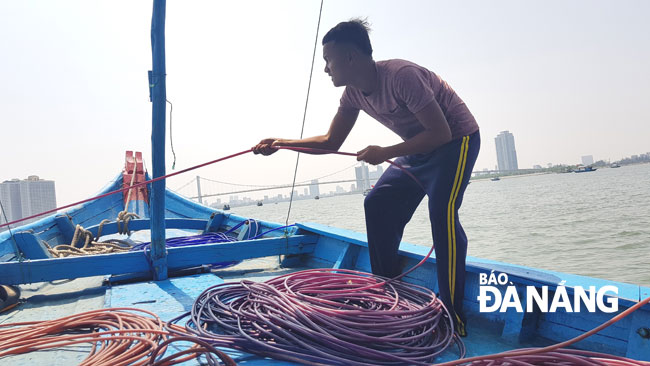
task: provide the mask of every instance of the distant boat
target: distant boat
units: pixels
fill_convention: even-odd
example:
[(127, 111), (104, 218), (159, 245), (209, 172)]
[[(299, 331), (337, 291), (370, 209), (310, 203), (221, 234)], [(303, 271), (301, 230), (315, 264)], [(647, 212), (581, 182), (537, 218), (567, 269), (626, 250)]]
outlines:
[(257, 206), (262, 206), (263, 204), (264, 203), (260, 200), (261, 201), (257, 201)]
[(313, 198), (317, 200), (319, 199), (319, 196), (317, 195)]
[(575, 173), (592, 172), (597, 170), (597, 168), (593, 168), (592, 166), (579, 166), (581, 167), (577, 167), (574, 171)]
[(617, 168), (621, 167), (620, 164), (616, 163), (613, 163), (609, 166), (612, 168)]
[(491, 178), (491, 181), (499, 181), (500, 179), (498, 176), (496, 177)]
[(230, 210), (230, 205), (228, 204), (226, 204), (223, 206), (223, 210)]

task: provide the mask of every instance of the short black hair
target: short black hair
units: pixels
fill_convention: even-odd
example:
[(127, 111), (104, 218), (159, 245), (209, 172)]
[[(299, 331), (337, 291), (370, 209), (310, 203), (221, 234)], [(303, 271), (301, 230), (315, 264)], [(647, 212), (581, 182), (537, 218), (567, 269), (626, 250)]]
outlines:
[(371, 56), (373, 51), (368, 34), (370, 30), (368, 20), (356, 18), (358, 19), (351, 19), (350, 21), (342, 22), (338, 24), (327, 32), (322, 41), (323, 46), (330, 41), (349, 43), (355, 46), (366, 55)]

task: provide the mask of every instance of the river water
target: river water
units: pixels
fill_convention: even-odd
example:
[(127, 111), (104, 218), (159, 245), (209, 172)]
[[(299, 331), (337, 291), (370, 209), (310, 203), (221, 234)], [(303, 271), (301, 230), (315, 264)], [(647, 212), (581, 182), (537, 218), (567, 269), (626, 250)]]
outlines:
[[(469, 239), (468, 255), (538, 268), (582, 275), (641, 285), (650, 286), (650, 164), (598, 169), (594, 172), (503, 177), (500, 181), (475, 180), (468, 186), (460, 213), (460, 219)], [(289, 222), (314, 222), (365, 233), (362, 194), (293, 201)], [(418, 245), (431, 246), (432, 239), (425, 197), (405, 230), (403, 241)], [(281, 223), (286, 221), (289, 202), (260, 206), (233, 207), (232, 212), (241, 216)]]

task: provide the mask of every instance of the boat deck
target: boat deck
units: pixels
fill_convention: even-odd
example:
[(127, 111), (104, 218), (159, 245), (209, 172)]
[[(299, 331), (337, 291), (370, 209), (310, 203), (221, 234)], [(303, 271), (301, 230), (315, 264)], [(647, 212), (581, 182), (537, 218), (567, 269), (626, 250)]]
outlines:
[[(4, 314), (0, 314), (0, 324), (28, 321), (55, 319), (77, 313), (104, 308), (132, 307), (150, 311), (156, 314), (165, 322), (190, 310), (194, 301), (202, 291), (211, 286), (226, 281), (237, 281), (243, 279), (258, 281), (265, 281), (276, 276), (303, 269), (299, 268), (284, 269), (279, 267), (277, 257), (267, 257), (243, 262), (236, 266), (205, 273), (172, 278), (162, 281), (148, 281), (125, 283), (109, 283), (107, 277), (100, 276), (70, 280), (52, 281), (20, 286), (24, 303)], [(543, 339), (536, 340), (531, 343), (520, 343), (502, 338), (500, 328), (480, 323), (486, 320), (469, 318), (468, 337), (463, 338), (467, 349), (467, 356), (487, 354), (524, 347), (543, 346), (552, 343)], [(87, 356), (91, 346), (84, 345), (57, 350), (35, 352), (8, 358), (12, 365), (28, 364), (32, 365), (51, 364), (71, 365), (78, 364)], [(225, 350), (236, 362), (248, 365), (294, 365), (295, 363), (267, 359), (233, 350)], [(438, 360), (445, 361), (459, 358), (454, 347)], [(168, 354), (177, 350), (183, 345), (167, 350)], [(196, 359), (183, 364), (188, 365), (197, 364)]]

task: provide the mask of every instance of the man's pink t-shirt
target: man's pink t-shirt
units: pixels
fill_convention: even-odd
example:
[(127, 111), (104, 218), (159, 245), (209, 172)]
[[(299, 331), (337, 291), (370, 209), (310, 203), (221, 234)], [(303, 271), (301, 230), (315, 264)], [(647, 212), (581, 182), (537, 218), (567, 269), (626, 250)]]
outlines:
[(452, 139), (457, 139), (475, 132), (479, 129), (477, 122), (465, 104), (449, 85), (437, 75), (427, 69), (409, 61), (395, 59), (376, 62), (379, 84), (378, 88), (371, 94), (366, 96), (361, 90), (347, 86), (341, 99), (339, 109), (344, 110), (349, 109), (362, 110), (396, 133), (404, 140), (410, 139), (424, 130), (424, 126), (418, 121), (415, 115), (435, 99), (438, 103), (448, 122), (452, 135)]

